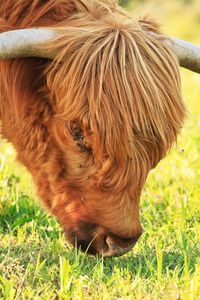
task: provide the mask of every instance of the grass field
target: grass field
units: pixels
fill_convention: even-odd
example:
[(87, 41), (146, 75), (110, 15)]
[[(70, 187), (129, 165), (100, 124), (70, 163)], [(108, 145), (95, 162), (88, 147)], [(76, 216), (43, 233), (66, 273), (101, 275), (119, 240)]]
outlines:
[[(179, 299), (193, 300), (200, 299), (200, 158), (200, 75), (182, 70), (183, 88), (183, 95), (190, 111), (188, 119), (177, 147), (150, 173), (142, 194), (141, 203), (141, 216), (144, 232), (133, 251), (120, 258), (99, 258), (86, 256), (68, 245), (63, 236), (62, 229), (56, 220), (42, 209), (34, 193), (34, 187), (29, 176), (23, 167), (14, 162), (15, 153), (11, 145), (0, 142), (0, 299), (104, 299), (168, 299), (172, 300)], [(189, 40), (200, 45), (200, 10), (197, 1), (180, 1), (162, 3), (161, 7), (165, 21), (165, 31), (170, 35)], [(183, 8), (180, 3), (186, 3)]]

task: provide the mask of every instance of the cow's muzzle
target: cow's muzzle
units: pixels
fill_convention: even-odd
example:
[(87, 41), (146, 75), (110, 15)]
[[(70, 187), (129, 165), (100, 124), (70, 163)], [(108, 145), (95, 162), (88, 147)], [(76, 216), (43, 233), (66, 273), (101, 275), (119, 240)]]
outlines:
[[(134, 246), (138, 240), (142, 233), (142, 227), (140, 231), (134, 237), (128, 238), (124, 238), (114, 234), (110, 233), (109, 232), (106, 236), (105, 231), (95, 235), (93, 238), (87, 236), (87, 238), (80, 237), (80, 233), (78, 234), (77, 235), (74, 231), (73, 234), (73, 240), (74, 242), (72, 244), (77, 247), (82, 251), (87, 253), (88, 254), (108, 257), (112, 257), (121, 256), (125, 254), (131, 250)], [(72, 237), (68, 240), (72, 241)]]

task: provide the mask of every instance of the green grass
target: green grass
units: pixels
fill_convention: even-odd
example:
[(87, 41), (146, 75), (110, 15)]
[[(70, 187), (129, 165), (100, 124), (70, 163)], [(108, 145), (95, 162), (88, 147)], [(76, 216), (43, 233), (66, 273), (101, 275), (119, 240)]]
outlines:
[[(183, 85), (183, 95), (191, 113), (186, 124), (177, 146), (149, 175), (142, 194), (141, 203), (141, 218), (144, 229), (144, 233), (132, 252), (118, 258), (99, 258), (86, 256), (77, 250), (70, 247), (64, 238), (61, 227), (56, 220), (42, 209), (34, 194), (34, 188), (30, 176), (23, 167), (14, 162), (15, 153), (12, 147), (1, 140), (0, 145), (0, 299), (117, 299), (180, 299), (193, 300), (200, 299), (200, 158), (200, 76), (187, 71), (182, 71)], [(200, 24), (200, 20), (196, 16), (196, 8), (193, 12), (194, 19), (187, 30), (186, 36), (189, 32), (194, 43), (197, 32), (196, 23)], [(171, 4), (168, 8), (170, 15), (168, 26), (169, 32), (172, 36), (177, 10)], [(184, 31), (181, 31), (181, 24), (179, 23), (174, 29), (174, 35), (184, 37)], [(179, 15), (177, 19), (184, 24), (183, 30), (185, 30), (184, 18)], [(178, 13), (185, 15), (186, 9)]]

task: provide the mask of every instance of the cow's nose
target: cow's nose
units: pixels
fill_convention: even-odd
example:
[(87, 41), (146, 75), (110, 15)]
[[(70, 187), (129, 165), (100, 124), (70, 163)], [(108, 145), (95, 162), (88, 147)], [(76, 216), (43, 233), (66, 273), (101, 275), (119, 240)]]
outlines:
[(121, 243), (117, 244), (115, 240), (112, 239), (112, 237), (108, 236), (104, 238), (104, 240), (105, 246), (101, 249), (98, 250), (99, 254), (101, 253), (106, 257), (110, 257), (121, 256), (125, 254), (131, 250), (134, 246), (139, 237), (133, 241), (131, 238), (129, 242), (127, 238), (127, 241), (122, 247)]
[(120, 256), (125, 254), (131, 250), (134, 246), (139, 238), (142, 232), (131, 238), (122, 238), (112, 234), (105, 236), (99, 235), (92, 239), (94, 240), (89, 243), (87, 239), (87, 242), (82, 239), (77, 239), (76, 243), (79, 248), (84, 252), (86, 252), (89, 254), (110, 257)]
[(131, 250), (134, 246), (139, 238), (141, 234), (140, 232), (137, 236), (130, 238), (122, 238), (112, 234), (108, 236), (104, 237), (103, 242), (98, 243), (96, 249), (98, 254), (100, 255), (104, 255), (105, 257), (109, 257), (120, 256), (125, 254)]

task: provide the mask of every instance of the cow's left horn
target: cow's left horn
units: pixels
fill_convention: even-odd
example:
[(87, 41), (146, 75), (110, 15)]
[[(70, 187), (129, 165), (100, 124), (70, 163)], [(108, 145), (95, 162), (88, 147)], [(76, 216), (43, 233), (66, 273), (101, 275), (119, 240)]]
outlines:
[(193, 44), (179, 39), (173, 38), (167, 38), (166, 41), (166, 43), (170, 45), (174, 50), (177, 56), (180, 66), (190, 70), (197, 73), (200, 73), (200, 47), (197, 46)]
[[(57, 53), (50, 52), (45, 49), (45, 47), (41, 47), (41, 44), (49, 40), (59, 37), (59, 33), (57, 31), (48, 29), (41, 29), (33, 28), (31, 29), (26, 29), (10, 31), (5, 32), (0, 34), (0, 60), (4, 60), (19, 57), (40, 57), (52, 59), (56, 57)], [(195, 72), (200, 73), (200, 47), (185, 41), (173, 38), (166, 38), (166, 43), (171, 46), (174, 50), (177, 56), (180, 66), (188, 69)]]

